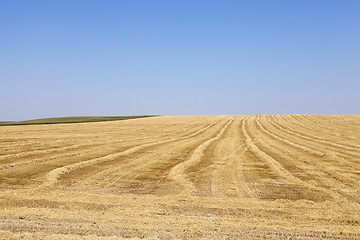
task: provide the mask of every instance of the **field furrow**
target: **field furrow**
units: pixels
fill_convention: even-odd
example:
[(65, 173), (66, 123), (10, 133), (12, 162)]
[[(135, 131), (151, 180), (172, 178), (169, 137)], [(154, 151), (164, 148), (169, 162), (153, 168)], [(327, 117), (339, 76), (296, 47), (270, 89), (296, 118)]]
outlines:
[(221, 138), (225, 131), (228, 127), (233, 121), (235, 119), (231, 119), (220, 131), (216, 136), (206, 141), (197, 147), (189, 159), (183, 162), (178, 164), (172, 168), (169, 174), (170, 178), (172, 178), (172, 179), (183, 187), (183, 189), (182, 193), (189, 194), (193, 194), (196, 190), (196, 189), (192, 182), (188, 180), (185, 173), (187, 169), (200, 162), (204, 154), (204, 152), (209, 145), (213, 142)]
[[(346, 189), (359, 189), (360, 187), (359, 182), (337, 171), (336, 164), (334, 163), (338, 162), (342, 164), (344, 169), (344, 163), (343, 158), (336, 161), (333, 160), (334, 156), (327, 153), (327, 149), (320, 149), (320, 152), (307, 147), (302, 141), (297, 141), (297, 142), (286, 140), (283, 132), (276, 134), (265, 129), (258, 120), (257, 123), (259, 128), (269, 136), (280, 142), (281, 142), (287, 145), (276, 144), (273, 146), (281, 146), (278, 150), (291, 159), (292, 169), (296, 169), (296, 173), (301, 178), (309, 182), (316, 182), (316, 186), (322, 186), (324, 191), (328, 192), (329, 195), (340, 197), (338, 193), (339, 193)], [(323, 169), (321, 177), (312, 169)], [(331, 161), (332, 167), (329, 169), (327, 162)], [(332, 187), (336, 185), (336, 189)], [(321, 159), (324, 161), (317, 161)], [(324, 155), (330, 156), (329, 158)]]
[[(276, 126), (278, 128), (291, 134), (295, 135), (304, 139), (310, 140), (310, 142), (317, 141), (315, 142), (321, 143), (328, 146), (337, 148), (347, 152), (347, 154), (352, 152), (353, 152), (358, 155), (360, 154), (360, 146), (352, 145), (352, 146), (340, 144), (335, 142), (336, 140), (338, 141), (343, 139), (339, 138), (340, 137), (332, 138), (333, 142), (326, 139), (329, 139), (329, 136), (319, 136), (319, 132), (313, 130), (309, 133), (311, 134), (303, 134), (309, 131), (297, 131), (293, 128), (289, 126), (289, 124), (285, 126), (282, 125), (278, 122), (271, 120), (271, 116), (268, 116), (268, 118), (269, 122)], [(287, 118), (283, 116), (282, 115), (283, 119), (287, 119)], [(307, 130), (312, 130), (310, 129), (308, 128)], [(274, 115), (272, 118), (274, 119)]]

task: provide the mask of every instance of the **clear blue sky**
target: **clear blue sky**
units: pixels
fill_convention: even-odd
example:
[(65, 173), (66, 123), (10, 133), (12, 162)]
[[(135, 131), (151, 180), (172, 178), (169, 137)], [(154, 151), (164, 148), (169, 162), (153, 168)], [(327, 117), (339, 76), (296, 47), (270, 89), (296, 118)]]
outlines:
[(0, 120), (21, 120), (46, 117), (90, 115), (131, 115), (150, 114), (173, 115), (300, 113), (351, 113), (360, 114), (360, 1), (330, 0), (267, 1), (185, 0), (141, 0), (114, 1), (68, 0), (36, 1), (0, 0)]

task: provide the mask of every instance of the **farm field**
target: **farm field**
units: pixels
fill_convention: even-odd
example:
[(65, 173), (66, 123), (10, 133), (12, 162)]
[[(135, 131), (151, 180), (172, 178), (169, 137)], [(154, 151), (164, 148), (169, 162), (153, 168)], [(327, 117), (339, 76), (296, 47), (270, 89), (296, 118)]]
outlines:
[(105, 116), (99, 117), (95, 116), (89, 117), (64, 117), (50, 118), (46, 118), (31, 120), (15, 122), (0, 122), (0, 126), (6, 126), (25, 125), (30, 125), (51, 124), (55, 124), (74, 123), (95, 122), (109, 121), (126, 120), (131, 119), (148, 117), (152, 117), (153, 116), (148, 116), (144, 115), (146, 116)]
[(232, 116), (167, 116), (105, 122), (46, 125), (0, 126), (0, 239), (116, 239), (120, 238), (175, 239), (360, 239), (360, 115), (236, 115)]

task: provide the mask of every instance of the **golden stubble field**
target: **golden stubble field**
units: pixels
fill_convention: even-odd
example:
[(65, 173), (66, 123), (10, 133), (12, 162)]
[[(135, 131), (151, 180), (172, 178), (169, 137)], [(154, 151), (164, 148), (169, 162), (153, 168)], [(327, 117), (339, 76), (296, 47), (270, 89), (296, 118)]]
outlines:
[(170, 239), (256, 239), (260, 238), (277, 239), (360, 239), (360, 115), (240, 115), (236, 116), (194, 116), (156, 117), (122, 121), (91, 123), (0, 127), (0, 239), (108, 239), (129, 238)]

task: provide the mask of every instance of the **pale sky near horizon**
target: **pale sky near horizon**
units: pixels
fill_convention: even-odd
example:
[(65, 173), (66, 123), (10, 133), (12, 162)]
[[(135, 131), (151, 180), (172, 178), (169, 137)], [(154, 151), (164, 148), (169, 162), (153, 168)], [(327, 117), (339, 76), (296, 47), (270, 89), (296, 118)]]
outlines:
[(38, 1), (1, 0), (0, 5), (0, 121), (11, 121), (60, 116), (141, 115), (147, 114), (174, 115), (255, 114), (305, 113), (314, 114), (360, 114), (360, 1), (302, 0), (287, 1), (173, 0), (136, 0), (118, 1), (68, 0)]

